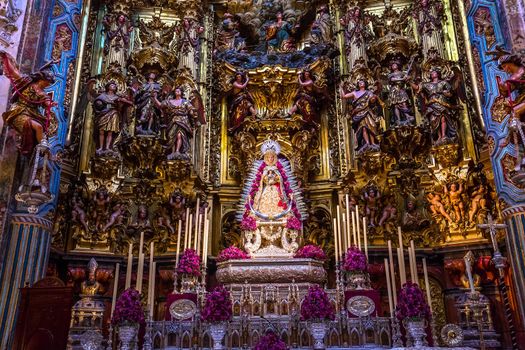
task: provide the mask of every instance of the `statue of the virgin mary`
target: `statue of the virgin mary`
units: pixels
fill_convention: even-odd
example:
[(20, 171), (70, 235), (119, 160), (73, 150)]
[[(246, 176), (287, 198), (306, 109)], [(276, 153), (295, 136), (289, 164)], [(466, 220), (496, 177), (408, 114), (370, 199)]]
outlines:
[(249, 175), (245, 182), (242, 200), (242, 206), (239, 212), (239, 217), (245, 240), (245, 249), (254, 257), (291, 256), (298, 248), (297, 238), (302, 231), (302, 223), (306, 216), (306, 211), (301, 194), (294, 177), (289, 162), (279, 157), (280, 147), (276, 141), (266, 140), (260, 148), (264, 159), (255, 162)]

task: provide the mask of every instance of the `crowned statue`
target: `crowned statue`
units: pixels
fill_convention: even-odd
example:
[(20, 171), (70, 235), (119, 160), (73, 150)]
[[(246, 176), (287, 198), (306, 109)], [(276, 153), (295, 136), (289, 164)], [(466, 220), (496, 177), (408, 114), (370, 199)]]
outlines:
[(306, 212), (301, 193), (293, 174), (289, 162), (279, 157), (280, 147), (276, 141), (267, 139), (262, 145), (261, 152), (263, 159), (255, 162), (249, 175), (245, 182), (241, 209), (239, 213), (239, 218), (244, 235), (244, 248), (254, 257), (276, 257), (291, 256), (298, 248), (297, 240), (302, 230), (302, 222), (306, 216)]

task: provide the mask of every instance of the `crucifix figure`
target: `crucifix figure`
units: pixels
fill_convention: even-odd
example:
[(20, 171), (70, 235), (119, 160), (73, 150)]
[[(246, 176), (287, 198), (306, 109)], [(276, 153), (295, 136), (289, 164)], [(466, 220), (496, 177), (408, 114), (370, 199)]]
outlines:
[(477, 224), (478, 228), (483, 229), (488, 231), (490, 235), (494, 250), (494, 252), (499, 252), (496, 235), (497, 234), (497, 230), (502, 229), (504, 229), (508, 226), (505, 224), (497, 224), (493, 219), (491, 214), (489, 213), (487, 216), (487, 223), (485, 224)]

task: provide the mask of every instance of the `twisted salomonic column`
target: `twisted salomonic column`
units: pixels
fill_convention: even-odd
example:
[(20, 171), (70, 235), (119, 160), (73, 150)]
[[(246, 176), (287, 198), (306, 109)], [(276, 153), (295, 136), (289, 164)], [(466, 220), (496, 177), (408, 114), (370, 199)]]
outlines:
[(14, 214), (5, 238), (6, 246), (6, 253), (1, 263), (0, 276), (0, 335), (0, 349), (9, 349), (13, 339), (14, 329), (18, 307), (19, 297), (19, 288), (29, 285), (45, 277), (50, 248), (52, 222), (35, 214)]

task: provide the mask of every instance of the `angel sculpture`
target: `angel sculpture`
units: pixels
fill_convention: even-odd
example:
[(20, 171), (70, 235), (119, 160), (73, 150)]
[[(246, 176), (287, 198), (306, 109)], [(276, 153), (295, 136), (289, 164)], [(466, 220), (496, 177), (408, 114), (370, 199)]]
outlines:
[(159, 109), (155, 105), (153, 101), (153, 95), (160, 92), (161, 88), (160, 84), (156, 80), (157, 76), (155, 72), (150, 72), (147, 77), (147, 81), (143, 83), (141, 87), (135, 92), (136, 120), (136, 128), (137, 134), (142, 134), (149, 135), (155, 133), (156, 123), (159, 123), (160, 113)]
[[(48, 126), (55, 118), (54, 113), (50, 110), (58, 104), (53, 100), (52, 95), (45, 92), (44, 89), (54, 83), (54, 75), (50, 68), (51, 62), (46, 64), (37, 72), (27, 75), (22, 75), (13, 57), (4, 51), (0, 51), (0, 58), (2, 62), (2, 73), (11, 81), (14, 92), (9, 109), (3, 113), (2, 117), (6, 124), (12, 127), (18, 134), (20, 138), (19, 150), (22, 155), (27, 156), (31, 155), (36, 145), (41, 142)], [(40, 113), (40, 108), (44, 108), (44, 113)]]
[[(133, 102), (127, 97), (122, 95), (117, 92), (117, 85), (115, 81), (110, 81), (105, 84), (105, 90), (93, 99), (93, 105), (95, 120), (95, 124), (98, 131), (98, 136), (99, 144), (96, 153), (100, 154), (106, 151), (111, 151), (114, 140), (114, 136), (120, 132), (122, 128), (121, 124), (124, 114), (124, 108), (128, 106), (132, 106)], [(96, 94), (91, 92), (92, 96)]]
[(430, 123), (432, 135), (432, 140), (434, 145), (440, 145), (448, 142), (457, 140), (458, 132), (458, 112), (460, 108), (457, 104), (455, 98), (458, 95), (453, 92), (453, 86), (441, 76), (442, 71), (440, 67), (431, 67), (429, 71), (429, 81), (418, 84), (410, 83), (416, 93), (421, 94), (424, 98), (424, 113)]
[(166, 100), (159, 102), (157, 94), (154, 94), (154, 101), (157, 107), (161, 110), (167, 125), (167, 136), (168, 142), (171, 152), (168, 156), (168, 160), (179, 159), (189, 159), (190, 143), (193, 136), (194, 127), (205, 123), (202, 101), (197, 91), (192, 91), (190, 100), (184, 99), (182, 87), (175, 87), (173, 91)]
[(363, 77), (357, 80), (357, 89), (351, 92), (346, 92), (342, 85), (340, 88), (340, 95), (343, 100), (351, 100), (352, 108), (350, 114), (355, 135), (357, 140), (356, 147), (357, 152), (361, 152), (370, 149), (374, 150), (379, 148), (377, 137), (380, 131), (379, 123), (381, 116), (377, 113), (378, 109), (382, 106), (382, 102), (374, 92), (368, 88), (368, 83)]
[(388, 79), (389, 91), (388, 98), (390, 105), (390, 111), (391, 115), (390, 120), (390, 125), (392, 126), (409, 125), (415, 122), (414, 112), (410, 103), (410, 98), (407, 91), (406, 86), (408, 79), (409, 79), (408, 74), (410, 67), (406, 72), (401, 70), (400, 67), (401, 63), (395, 60), (391, 62), (390, 67), (391, 71), (388, 75)]
[(105, 39), (103, 52), (106, 57), (106, 64), (117, 63), (122, 67), (126, 65), (128, 58), (128, 54), (130, 43), (130, 36), (134, 28), (128, 16), (125, 13), (120, 12), (116, 13), (111, 13), (105, 16), (103, 20)]
[(200, 61), (200, 45), (201, 35), (204, 31), (204, 27), (202, 26), (194, 19), (186, 17), (182, 21), (182, 23), (178, 26), (176, 31), (177, 35), (177, 51), (179, 54), (179, 68), (187, 68), (192, 72), (192, 76), (196, 78), (197, 67)]
[(230, 120), (229, 132), (233, 132), (239, 128), (247, 117), (252, 116), (252, 117), (256, 116), (256, 111), (254, 105), (255, 103), (253, 97), (247, 89), (247, 86), (249, 82), (249, 78), (245, 73), (237, 72), (234, 79), (233, 79), (231, 92), (232, 94), (229, 112)]
[(295, 96), (293, 105), (288, 114), (289, 116), (293, 116), (296, 113), (301, 114), (303, 122), (316, 128), (318, 128), (319, 112), (320, 105), (318, 100), (320, 89), (315, 83), (315, 78), (310, 70), (306, 69), (298, 73), (299, 87)]

